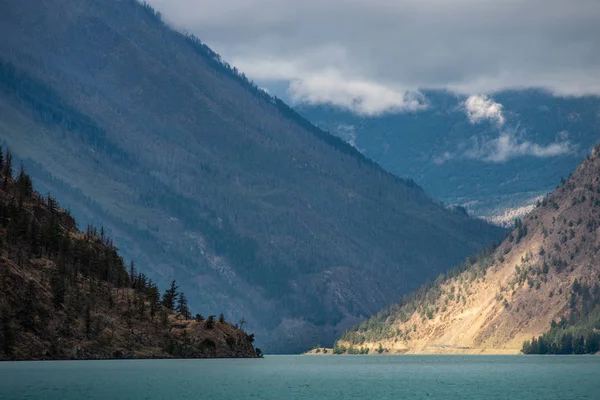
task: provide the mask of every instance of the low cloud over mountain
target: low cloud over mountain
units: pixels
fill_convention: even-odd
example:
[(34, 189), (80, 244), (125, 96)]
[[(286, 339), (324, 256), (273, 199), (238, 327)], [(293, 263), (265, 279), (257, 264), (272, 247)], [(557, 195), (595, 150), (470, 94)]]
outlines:
[(466, 158), (495, 163), (501, 163), (513, 158), (526, 156), (541, 157), (552, 157), (567, 154), (574, 150), (574, 145), (568, 141), (568, 132), (562, 132), (558, 136), (556, 141), (543, 145), (523, 138), (522, 130), (518, 126), (518, 118), (511, 124), (515, 126), (505, 126), (506, 120), (504, 113), (504, 106), (485, 95), (471, 95), (461, 105), (470, 123), (475, 125), (487, 122), (491, 123), (499, 135), (495, 137), (489, 137), (485, 135), (473, 136), (468, 143), (463, 143), (455, 154), (446, 150), (443, 154), (434, 157), (433, 161), (437, 164), (442, 164), (452, 159), (459, 158)]
[(392, 2), (385, 0), (362, 1), (354, 0), (305, 1), (277, 0), (150, 0), (172, 24), (195, 33), (251, 77), (264, 83), (287, 82), (290, 99), (312, 103), (330, 103), (367, 115), (403, 110), (415, 110), (426, 104), (417, 91), (423, 88), (441, 88), (465, 94), (488, 93), (507, 88), (540, 87), (560, 95), (600, 94), (600, 28), (597, 23), (600, 18), (600, 3), (596, 0), (519, 0), (504, 2), (489, 0), (400, 0)]

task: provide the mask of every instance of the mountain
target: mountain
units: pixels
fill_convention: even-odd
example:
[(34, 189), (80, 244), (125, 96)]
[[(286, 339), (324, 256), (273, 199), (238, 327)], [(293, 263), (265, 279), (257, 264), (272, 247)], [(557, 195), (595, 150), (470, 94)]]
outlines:
[(23, 160), (42, 191), (53, 193), (83, 223), (102, 225), (128, 259), (135, 259), (146, 274), (161, 285), (176, 279), (196, 310), (225, 310), (229, 320), (247, 319), (247, 327), (258, 334), (259, 346), (269, 352), (298, 352), (317, 342), (331, 343), (341, 331), (393, 301), (400, 293), (409, 292), (502, 235), (504, 231), (469, 217), (460, 210), (447, 210), (411, 181), (395, 177), (338, 138), (321, 131), (276, 98), (259, 89), (196, 38), (170, 29), (153, 9), (132, 0), (31, 0), (0, 2), (0, 138)]
[(298, 105), (297, 110), (316, 125), (339, 136), (397, 176), (412, 178), (433, 196), (449, 204), (463, 205), (473, 215), (491, 217), (497, 223), (511, 223), (515, 218), (526, 214), (539, 197), (554, 189), (562, 176), (566, 176), (592, 148), (600, 135), (600, 97), (557, 97), (540, 90), (515, 90), (495, 93), (492, 98), (484, 96), (474, 96), (467, 106), (467, 97), (439, 91), (424, 91), (426, 109), (413, 112), (389, 113), (378, 116), (362, 116), (331, 106)]
[[(89, 226), (85, 233), (77, 231), (75, 220), (66, 212), (58, 207), (54, 198), (41, 196), (33, 190), (31, 178), (22, 168), (15, 181), (12, 177), (11, 153), (4, 158), (0, 149), (0, 242), (0, 360), (144, 358), (159, 358), (256, 357), (261, 354), (252, 345), (254, 336), (223, 320), (215, 321), (213, 315), (206, 319), (198, 315), (193, 320), (183, 294), (175, 290), (165, 292), (162, 304), (157, 286), (142, 273), (136, 273), (133, 263), (129, 273), (111, 240), (103, 232)], [(178, 315), (166, 302), (178, 303)]]
[(522, 350), (527, 353), (598, 353), (600, 342), (600, 230), (600, 144), (563, 185), (540, 201), (536, 209), (523, 219), (500, 245), (468, 260), (455, 271), (439, 277), (435, 282), (404, 298), (402, 302), (392, 306), (344, 335), (337, 343), (336, 351), (365, 348), (400, 353), (517, 353)]

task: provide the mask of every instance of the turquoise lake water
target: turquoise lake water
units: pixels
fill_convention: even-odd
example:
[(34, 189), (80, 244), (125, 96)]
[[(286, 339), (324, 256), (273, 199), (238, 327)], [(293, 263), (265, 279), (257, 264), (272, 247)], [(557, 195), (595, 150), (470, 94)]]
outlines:
[(107, 361), (10, 362), (0, 363), (0, 399), (281, 399), (561, 399), (589, 399), (600, 400), (600, 356), (312, 356), (269, 356), (260, 360), (151, 360)]

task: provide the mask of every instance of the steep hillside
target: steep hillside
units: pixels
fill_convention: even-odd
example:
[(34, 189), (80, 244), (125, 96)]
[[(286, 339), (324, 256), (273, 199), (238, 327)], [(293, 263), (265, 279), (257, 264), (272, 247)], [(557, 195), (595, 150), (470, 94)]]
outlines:
[[(521, 221), (497, 249), (484, 252), (445, 277), (441, 276), (437, 280), (344, 335), (335, 350), (364, 347), (374, 350), (382, 348), (394, 353), (519, 353), (525, 341), (551, 330), (546, 342), (568, 341), (572, 346), (566, 347), (556, 344), (554, 352), (573, 352), (573, 348), (583, 349), (583, 342), (592, 352), (600, 339), (600, 218), (600, 145), (592, 153), (563, 185), (540, 202), (537, 208)], [(533, 353), (530, 348), (531, 342), (524, 349)], [(573, 340), (578, 340), (582, 346), (577, 346)]]
[(258, 357), (252, 343), (254, 338), (222, 318), (217, 322), (212, 315), (207, 320), (198, 313), (193, 320), (183, 293), (179, 293), (174, 283), (161, 299), (157, 286), (142, 273), (137, 273), (133, 263), (128, 273), (110, 238), (106, 236), (103, 229), (99, 231), (89, 226), (85, 233), (77, 231), (75, 220), (66, 212), (60, 209), (52, 197), (43, 198), (33, 190), (31, 179), (22, 168), (16, 180), (12, 179), (10, 153), (4, 158), (0, 148), (0, 230), (0, 359), (80, 359), (188, 357), (193, 358), (220, 357)]
[(52, 191), (82, 222), (102, 223), (128, 258), (135, 258), (150, 277), (163, 284), (175, 278), (190, 297), (190, 304), (225, 310), (235, 320), (244, 317), (261, 340), (260, 346), (269, 351), (300, 351), (317, 341), (330, 344), (341, 331), (389, 303), (398, 294), (412, 290), (502, 234), (500, 230), (458, 212), (448, 211), (432, 200), (414, 182), (397, 179), (339, 139), (318, 130), (281, 102), (254, 86), (197, 39), (171, 30), (152, 9), (131, 0), (29, 0), (20, 2), (0, 1), (0, 136), (26, 164), (44, 191)]
[[(516, 90), (493, 94), (493, 100), (502, 106), (503, 125), (498, 128), (496, 120), (470, 123), (464, 104), (465, 97), (437, 91), (425, 92), (429, 108), (415, 113), (390, 113), (379, 116), (361, 116), (329, 106), (300, 105), (296, 109), (312, 122), (344, 139), (388, 170), (401, 177), (410, 176), (429, 193), (447, 203), (464, 205), (474, 215), (496, 217), (496, 222), (503, 222), (502, 217), (507, 209), (518, 214), (520, 207), (535, 204), (536, 198), (553, 190), (561, 176), (566, 176), (592, 148), (600, 135), (600, 97), (566, 98), (556, 97), (549, 93), (533, 90)], [(543, 152), (546, 147), (559, 143), (564, 153)], [(507, 141), (502, 144), (498, 141), (501, 136)]]

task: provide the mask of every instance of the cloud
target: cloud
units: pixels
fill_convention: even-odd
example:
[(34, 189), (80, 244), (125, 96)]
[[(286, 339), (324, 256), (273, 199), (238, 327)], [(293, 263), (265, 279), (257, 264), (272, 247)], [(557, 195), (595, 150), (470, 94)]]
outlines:
[(462, 94), (493, 93), (498, 90), (539, 87), (560, 95), (600, 94), (600, 1), (596, 0), (402, 0), (201, 0), (149, 0), (175, 27), (192, 32), (252, 78), (264, 86), (271, 82), (284, 82), (290, 85), (290, 93), (296, 101), (328, 102), (369, 114), (393, 110), (412, 110), (420, 89), (446, 89)]
[(353, 147), (357, 148), (356, 139), (357, 141), (357, 136), (355, 126), (351, 125), (343, 124), (339, 124), (336, 128), (336, 134)]
[(513, 133), (503, 132), (498, 137), (490, 139), (474, 138), (471, 146), (464, 150), (453, 152), (446, 152), (431, 159), (434, 164), (441, 165), (449, 161), (456, 159), (471, 159), (491, 163), (502, 163), (515, 158), (528, 156), (542, 158), (546, 158), (560, 156), (573, 153), (576, 150), (574, 145), (567, 140), (561, 140), (545, 145), (535, 143), (528, 140), (520, 139)]
[(474, 95), (467, 98), (463, 104), (469, 121), (473, 124), (479, 123), (485, 120), (493, 121), (499, 125), (503, 125), (505, 121), (503, 114), (503, 106), (484, 95)]
[(447, 151), (438, 156), (434, 156), (432, 160), (435, 164), (440, 165), (456, 157), (455, 155)]
[(358, 114), (371, 116), (394, 111), (414, 111), (426, 107), (422, 96), (417, 93), (404, 92), (396, 90), (371, 82), (354, 79), (345, 79), (339, 71), (325, 71), (305, 78), (299, 78), (292, 81), (288, 91), (293, 101), (297, 103), (302, 102), (312, 104), (331, 104), (351, 110)]
[(462, 143), (456, 152), (445, 152), (441, 155), (434, 156), (432, 160), (435, 164), (441, 165), (453, 159), (462, 158), (474, 159), (486, 162), (497, 163), (502, 163), (514, 158), (528, 156), (542, 158), (559, 156), (571, 153), (575, 150), (575, 146), (569, 141), (569, 134), (567, 130), (558, 132), (556, 139), (553, 143), (542, 145), (523, 138), (526, 132), (519, 132), (517, 128), (505, 127), (504, 106), (485, 95), (474, 95), (467, 98), (461, 105), (467, 117), (472, 124), (477, 124), (487, 120), (494, 123), (499, 136), (493, 138), (485, 137), (473, 137), (470, 144)]
[(484, 142), (480, 144), (476, 143), (474, 147), (467, 151), (464, 155), (469, 158), (476, 159), (488, 162), (499, 163), (518, 157), (531, 156), (544, 158), (549, 157), (553, 157), (571, 153), (574, 149), (573, 145), (567, 140), (556, 141), (547, 145), (541, 145), (527, 140), (519, 139), (515, 134), (508, 132), (502, 132), (498, 137)]
[[(391, 86), (386, 86), (349, 75), (345, 75), (344, 71), (330, 67), (313, 68), (300, 60), (280, 60), (272, 59), (256, 60), (234, 59), (234, 64), (247, 74), (261, 81), (282, 80), (290, 82), (287, 92), (293, 103), (324, 104), (332, 104), (352, 111), (358, 114), (372, 116), (388, 112), (409, 111), (414, 111), (427, 107), (424, 97), (417, 91), (411, 92), (395, 89)], [(335, 49), (331, 49), (327, 54), (331, 56)]]

